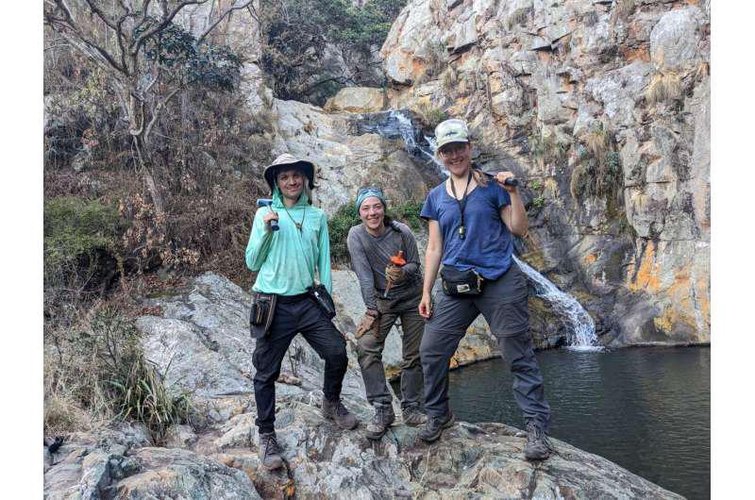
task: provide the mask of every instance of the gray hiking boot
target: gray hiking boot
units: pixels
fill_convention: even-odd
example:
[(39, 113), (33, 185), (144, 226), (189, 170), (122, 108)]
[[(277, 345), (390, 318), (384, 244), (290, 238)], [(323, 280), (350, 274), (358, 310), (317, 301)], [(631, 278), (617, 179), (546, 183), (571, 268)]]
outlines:
[(402, 413), (403, 417), (403, 421), (405, 425), (414, 426), (425, 424), (427, 420), (427, 416), (419, 410), (419, 406), (413, 405), (403, 408)]
[(330, 401), (324, 398), (323, 397), (322, 406), (322, 415), (325, 419), (332, 420), (342, 429), (353, 429), (358, 425), (358, 421), (354, 415), (348, 411), (341, 401), (340, 398), (334, 401)]
[(373, 440), (379, 440), (384, 435), (395, 420), (395, 414), (391, 404), (381, 405), (375, 404), (375, 413), (371, 421), (367, 426), (366, 431), (366, 438)]
[(546, 433), (537, 425), (535, 421), (529, 421), (526, 426), (527, 436), (527, 441), (524, 450), (524, 455), (526, 459), (531, 461), (536, 460), (544, 460), (548, 458), (553, 451), (552, 445), (551, 445)]
[(259, 438), (259, 455), (264, 467), (269, 470), (273, 470), (282, 467), (283, 461), (281, 454), (281, 449), (277, 442), (277, 438), (274, 431), (270, 433), (260, 433)]
[(439, 439), (442, 433), (443, 429), (450, 427), (454, 424), (455, 420), (453, 413), (449, 412), (447, 415), (439, 417), (428, 417), (424, 428), (419, 433), (419, 438), (428, 443), (431, 443)]

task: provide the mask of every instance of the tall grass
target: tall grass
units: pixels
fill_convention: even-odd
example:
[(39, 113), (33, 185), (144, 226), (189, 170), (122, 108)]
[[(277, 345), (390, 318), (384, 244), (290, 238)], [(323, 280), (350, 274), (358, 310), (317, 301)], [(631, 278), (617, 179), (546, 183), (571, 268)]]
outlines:
[(112, 306), (96, 305), (92, 313), (83, 316), (70, 330), (48, 332), (45, 352), (45, 405), (44, 422), (46, 434), (64, 434), (68, 432), (90, 430), (115, 421), (127, 420), (144, 423), (155, 445), (163, 444), (167, 430), (173, 424), (187, 422), (192, 409), (188, 394), (168, 389), (163, 382), (163, 375), (156, 366), (145, 358), (140, 343), (140, 334), (129, 319)]

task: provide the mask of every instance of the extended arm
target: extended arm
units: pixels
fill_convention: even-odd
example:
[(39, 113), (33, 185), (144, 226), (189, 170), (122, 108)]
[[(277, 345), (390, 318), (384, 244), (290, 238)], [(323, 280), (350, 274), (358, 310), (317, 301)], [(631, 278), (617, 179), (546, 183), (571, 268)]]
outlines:
[(319, 250), (317, 267), (320, 282), (325, 286), (328, 291), (332, 294), (332, 282), (330, 256), (330, 246), (328, 229), (326, 215), (325, 217), (324, 212), (321, 216), (321, 221), (318, 246)]
[(427, 319), (432, 315), (431, 295), (433, 286), (434, 285), (441, 262), (443, 242), (439, 224), (437, 220), (429, 220), (429, 235), (427, 248), (425, 256), (425, 272), (422, 298), (419, 307), (419, 314)]

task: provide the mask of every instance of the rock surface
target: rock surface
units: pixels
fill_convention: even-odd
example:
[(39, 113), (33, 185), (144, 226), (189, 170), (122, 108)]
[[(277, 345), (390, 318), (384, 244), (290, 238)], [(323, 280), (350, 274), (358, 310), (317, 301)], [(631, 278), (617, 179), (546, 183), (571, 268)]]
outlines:
[[(174, 296), (150, 300), (147, 305), (160, 305), (163, 317), (146, 316), (139, 319), (146, 355), (165, 372), (171, 388), (193, 392), (194, 405), (208, 420), (195, 431), (183, 425), (172, 430), (171, 448), (151, 447), (145, 429), (139, 426), (123, 426), (94, 435), (75, 434), (52, 456), (48, 455), (45, 470), (45, 497), (50, 499), (159, 498), (227, 499), (284, 498), (294, 494), (299, 498), (349, 497), (358, 498), (465, 498), (488, 497), (517, 498), (681, 498), (602, 458), (553, 439), (556, 453), (541, 465), (523, 461), (524, 433), (508, 425), (492, 423), (476, 425), (459, 422), (446, 431), (439, 442), (428, 446), (418, 439), (418, 429), (396, 423), (380, 442), (371, 442), (363, 436), (364, 423), (372, 416), (364, 394), (353, 350), (349, 349), (350, 364), (342, 393), (347, 406), (361, 419), (362, 426), (352, 431), (341, 431), (320, 415), (322, 363), (311, 348), (297, 337), (290, 349), (277, 387), (277, 432), (290, 471), (267, 472), (259, 463), (255, 422), (256, 415), (250, 369), (243, 359), (250, 356), (255, 342), (245, 334), (249, 295), (222, 277), (205, 273)], [(351, 331), (354, 313), (339, 297), (338, 325), (345, 331)], [(170, 336), (180, 340), (186, 347), (171, 346), (172, 360), (161, 347)]]
[[(709, 88), (710, 30), (709, 3), (677, 0), (650, 2), (567, 0), (479, 0), (473, 1), (411, 0), (401, 12), (381, 50), (384, 71), (394, 86), (388, 91), (389, 108), (407, 108), (421, 114), (429, 108), (467, 119), (480, 153), (478, 161), (488, 168), (508, 167), (524, 180), (524, 198), (530, 214), (530, 238), (525, 243), (533, 266), (581, 300), (598, 324), (601, 344), (618, 346), (649, 342), (680, 344), (710, 343), (710, 201), (709, 178), (710, 154)], [(609, 173), (587, 169), (591, 162), (600, 162), (617, 175), (611, 187), (589, 192), (584, 180), (605, 177)], [(591, 158), (585, 154), (603, 132), (610, 140)], [(443, 48), (430, 57), (428, 41), (438, 40)], [(642, 314), (651, 314), (637, 323), (627, 320)]]

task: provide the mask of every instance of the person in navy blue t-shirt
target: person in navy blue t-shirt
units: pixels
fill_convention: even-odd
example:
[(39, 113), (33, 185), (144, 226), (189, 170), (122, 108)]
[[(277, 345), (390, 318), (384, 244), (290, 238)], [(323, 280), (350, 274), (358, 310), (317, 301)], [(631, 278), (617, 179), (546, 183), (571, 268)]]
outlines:
[[(466, 124), (463, 120), (449, 119), (436, 126), (437, 154), (449, 172), (449, 178), (429, 192), (420, 215), (429, 222), (429, 238), (427, 246), (423, 292), (418, 312), (427, 320), (420, 353), (424, 376), (425, 408), (428, 420), (419, 437), (429, 443), (441, 437), (442, 430), (454, 424), (454, 416), (448, 405), (448, 379), (449, 363), (467, 329), (479, 314), (483, 315), (497, 339), (505, 361), (509, 363), (514, 376), (513, 393), (526, 421), (527, 439), (524, 454), (529, 461), (546, 459), (552, 450), (547, 434), (551, 410), (544, 396), (543, 379), (534, 352), (530, 333), (527, 301), (528, 289), (523, 273), (512, 259), (513, 235), (523, 236), (529, 227), (526, 212), (511, 172), (505, 171), (492, 176), (474, 168), (471, 159), (472, 149)], [(431, 293), (441, 264), (443, 291), (433, 300)]]

